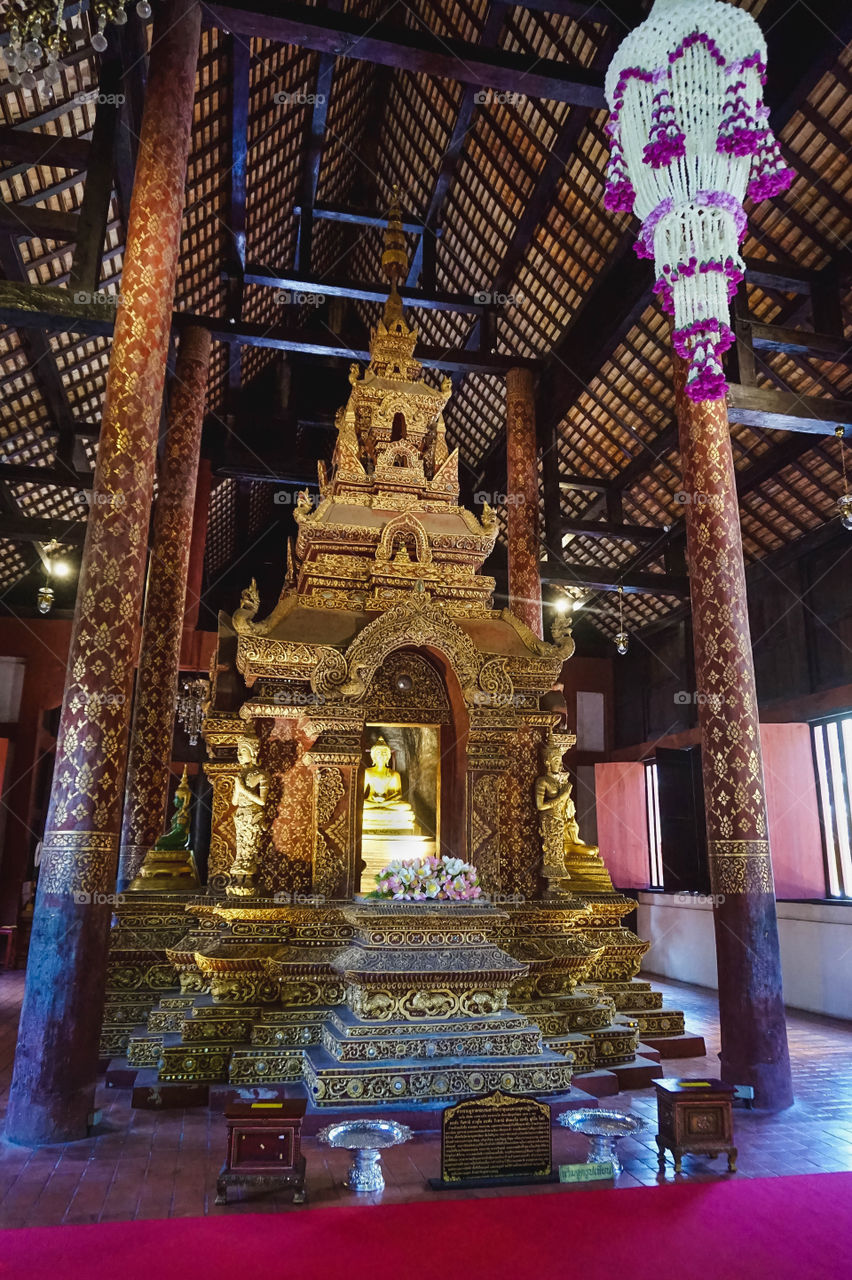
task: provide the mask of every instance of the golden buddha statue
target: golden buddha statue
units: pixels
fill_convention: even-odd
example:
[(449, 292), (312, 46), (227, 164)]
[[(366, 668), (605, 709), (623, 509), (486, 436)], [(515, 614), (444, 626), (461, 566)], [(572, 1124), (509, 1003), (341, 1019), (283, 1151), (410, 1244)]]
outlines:
[(612, 892), (613, 886), (597, 846), (589, 846), (580, 841), (575, 804), (572, 798), (572, 784), (562, 766), (567, 740), (551, 733), (544, 750), (545, 773), (535, 780), (535, 799), (544, 856), (544, 875), (548, 882), (548, 894), (595, 892)]
[(190, 814), (192, 794), (185, 765), (174, 798), (174, 813), (171, 827), (147, 853), (138, 873), (127, 889), (132, 892), (153, 890), (167, 892), (198, 889), (200, 884), (193, 853), (190, 847)]
[(421, 857), (435, 852), (435, 839), (424, 834), (410, 801), (403, 798), (403, 785), (400, 773), (391, 767), (392, 751), (384, 737), (380, 736), (370, 749), (371, 765), (365, 768), (362, 831), (362, 854), (365, 866), (362, 878), (362, 891), (369, 892), (375, 888), (375, 877), (391, 860)]
[(258, 763), (259, 742), (255, 735), (241, 736), (237, 744), (237, 755), (241, 770), (234, 780), (232, 799), (236, 840), (236, 855), (230, 869), (226, 893), (230, 896), (247, 896), (256, 893), (257, 860), (264, 828), (265, 808), (269, 786), (269, 775)]
[(392, 756), (391, 750), (384, 738), (380, 737), (370, 750), (371, 766), (365, 769), (365, 806), (390, 806), (411, 808), (402, 799), (402, 782), (400, 774), (389, 767)]

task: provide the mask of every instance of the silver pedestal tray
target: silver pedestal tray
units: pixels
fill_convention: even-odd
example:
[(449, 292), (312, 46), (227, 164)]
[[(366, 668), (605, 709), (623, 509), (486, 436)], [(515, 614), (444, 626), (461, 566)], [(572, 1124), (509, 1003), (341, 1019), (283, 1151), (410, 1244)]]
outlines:
[(618, 1177), (622, 1170), (615, 1146), (618, 1139), (645, 1131), (650, 1127), (645, 1121), (634, 1115), (613, 1110), (582, 1108), (561, 1113), (557, 1119), (561, 1125), (589, 1137), (590, 1143), (587, 1163), (612, 1162), (614, 1176)]
[(342, 1121), (326, 1127), (317, 1134), (320, 1141), (330, 1146), (352, 1151), (353, 1158), (344, 1183), (351, 1190), (357, 1192), (381, 1192), (385, 1186), (381, 1162), (381, 1150), (410, 1140), (412, 1132), (409, 1127), (391, 1120), (376, 1119)]

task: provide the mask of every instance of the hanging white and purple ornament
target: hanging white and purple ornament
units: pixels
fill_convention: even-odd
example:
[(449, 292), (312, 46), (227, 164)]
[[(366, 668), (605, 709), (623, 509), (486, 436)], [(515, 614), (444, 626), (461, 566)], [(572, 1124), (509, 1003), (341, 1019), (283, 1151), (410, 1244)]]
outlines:
[(739, 247), (747, 230), (743, 203), (747, 192), (755, 202), (774, 196), (789, 186), (794, 175), (784, 162), (763, 102), (767, 49), (761, 30), (749, 13), (721, 0), (656, 0), (650, 16), (621, 43), (606, 74), (606, 94), (611, 113), (607, 128), (611, 146), (605, 200), (607, 208), (634, 213), (643, 221), (635, 252), (656, 261), (656, 287), (664, 309), (674, 316), (673, 346), (688, 361), (686, 392), (693, 401), (721, 398), (726, 392), (721, 356), (735, 339), (729, 324), (729, 304), (745, 271)]

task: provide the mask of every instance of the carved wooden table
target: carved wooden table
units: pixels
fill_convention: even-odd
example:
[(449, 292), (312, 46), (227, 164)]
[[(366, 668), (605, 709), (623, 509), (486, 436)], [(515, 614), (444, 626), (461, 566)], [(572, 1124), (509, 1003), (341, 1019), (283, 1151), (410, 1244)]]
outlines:
[(290, 1186), (294, 1187), (293, 1203), (300, 1204), (306, 1201), (305, 1178), (305, 1160), (300, 1151), (301, 1127), (306, 1107), (306, 1101), (295, 1100), (272, 1103), (234, 1104), (225, 1111), (228, 1139), (226, 1159), (218, 1177), (216, 1204), (226, 1204), (228, 1186), (280, 1187)]
[(701, 1154), (714, 1158), (723, 1152), (727, 1154), (729, 1172), (736, 1172), (737, 1149), (733, 1144), (732, 1102), (735, 1087), (717, 1079), (656, 1079), (655, 1083), (658, 1112), (658, 1132), (656, 1138), (660, 1171), (665, 1170), (667, 1149), (673, 1154), (675, 1173), (681, 1173), (683, 1154)]

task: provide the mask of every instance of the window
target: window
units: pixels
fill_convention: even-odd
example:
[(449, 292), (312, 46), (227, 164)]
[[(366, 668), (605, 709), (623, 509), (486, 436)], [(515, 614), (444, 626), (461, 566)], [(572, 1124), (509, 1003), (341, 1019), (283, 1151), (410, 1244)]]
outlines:
[(827, 891), (828, 897), (852, 897), (852, 805), (849, 800), (852, 789), (852, 712), (812, 724), (814, 756), (816, 769), (826, 868)]
[(663, 868), (660, 817), (658, 775), (657, 766), (655, 760), (647, 760), (645, 764), (646, 807), (649, 851), (649, 883), (651, 888), (663, 888)]

